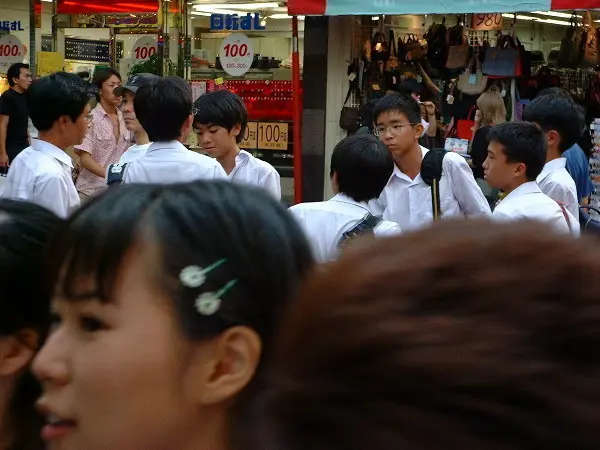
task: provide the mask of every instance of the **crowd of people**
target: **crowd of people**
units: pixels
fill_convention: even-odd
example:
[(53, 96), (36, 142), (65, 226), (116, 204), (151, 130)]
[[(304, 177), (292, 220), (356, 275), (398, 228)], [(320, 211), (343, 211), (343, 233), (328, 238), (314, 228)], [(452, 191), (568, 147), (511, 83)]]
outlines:
[[(482, 179), (504, 195), (492, 208), (464, 157), (423, 147), (423, 106), (409, 94), (389, 93), (373, 106), (373, 130), (340, 140), (331, 155), (330, 176), (334, 197), (326, 201), (283, 206), (278, 171), (239, 147), (248, 119), (245, 106), (236, 94), (223, 90), (204, 94), (194, 102), (189, 84), (180, 78), (137, 73), (123, 84), (114, 70), (97, 71), (90, 85), (76, 75), (59, 72), (29, 83), (28, 69), (20, 67), (11, 81), (23, 98), (37, 137), (25, 131), (26, 146), (6, 138), (0, 160), (9, 169), (0, 194), (0, 449), (13, 450), (366, 450), (473, 448), (527, 450), (591, 449), (599, 446), (600, 420), (594, 411), (600, 404), (600, 295), (593, 282), (600, 260), (594, 241), (579, 237), (577, 192), (562, 156), (581, 136), (582, 118), (571, 99), (557, 95), (542, 95), (525, 108), (524, 122), (489, 124)], [(205, 153), (188, 150), (183, 143), (195, 131)]]

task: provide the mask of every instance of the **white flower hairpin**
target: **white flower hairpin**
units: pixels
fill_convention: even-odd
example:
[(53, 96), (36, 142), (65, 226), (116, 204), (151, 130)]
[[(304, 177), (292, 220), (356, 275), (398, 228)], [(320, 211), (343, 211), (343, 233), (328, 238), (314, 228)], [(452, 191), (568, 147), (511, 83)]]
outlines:
[(218, 311), (220, 307), (222, 302), (221, 297), (228, 291), (236, 284), (238, 280), (236, 279), (227, 283), (223, 288), (216, 292), (206, 292), (201, 294), (196, 300), (195, 305), (198, 312), (202, 315), (212, 315)]
[[(205, 292), (201, 294), (196, 298), (195, 303), (196, 310), (202, 315), (208, 316), (216, 313), (219, 309), (222, 302), (221, 297), (231, 289), (239, 281), (235, 279), (226, 284), (223, 288), (216, 292)], [(188, 266), (181, 270), (179, 277), (180, 281), (185, 287), (192, 288), (196, 288), (200, 287), (206, 282), (207, 274), (227, 261), (224, 258), (205, 268), (195, 265)]]
[(180, 280), (183, 285), (189, 288), (196, 288), (202, 286), (206, 280), (206, 274), (223, 264), (227, 260), (224, 258), (205, 268), (195, 265), (188, 266), (181, 270), (179, 277)]

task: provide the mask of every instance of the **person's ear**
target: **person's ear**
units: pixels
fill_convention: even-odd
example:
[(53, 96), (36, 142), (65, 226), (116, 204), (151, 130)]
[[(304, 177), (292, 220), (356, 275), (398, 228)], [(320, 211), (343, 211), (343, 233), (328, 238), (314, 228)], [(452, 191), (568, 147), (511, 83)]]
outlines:
[(185, 142), (187, 140), (191, 133), (194, 120), (194, 115), (192, 114), (191, 113), (184, 123), (181, 129), (181, 141)]
[(422, 136), (424, 132), (424, 128), (421, 122), (413, 127), (414, 131), (415, 139), (417, 140)]
[(551, 148), (558, 147), (560, 144), (560, 134), (555, 130), (549, 130), (546, 134), (547, 139), (548, 147), (553, 147)]
[(237, 124), (233, 126), (230, 133), (237, 138), (240, 135), (241, 131), (241, 124)]
[(190, 395), (195, 396), (197, 404), (206, 406), (229, 401), (243, 390), (254, 377), (261, 357), (262, 347), (261, 339), (255, 331), (247, 327), (238, 326), (228, 329), (212, 341), (208, 346), (199, 347), (198, 352), (192, 360), (192, 365), (188, 379), (191, 384)]
[(517, 163), (514, 169), (514, 173), (515, 177), (519, 177), (526, 176), (526, 172), (527, 168), (525, 164), (523, 163)]
[(38, 347), (39, 335), (32, 330), (27, 329), (21, 331), (15, 335), (8, 336), (0, 339), (0, 376), (10, 376), (18, 373), (25, 369), (32, 360)]

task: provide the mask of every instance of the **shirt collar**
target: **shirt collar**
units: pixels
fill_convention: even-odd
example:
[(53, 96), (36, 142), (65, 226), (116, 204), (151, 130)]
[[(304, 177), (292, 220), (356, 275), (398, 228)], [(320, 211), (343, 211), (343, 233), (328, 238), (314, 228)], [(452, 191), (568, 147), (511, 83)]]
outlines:
[(60, 162), (68, 166), (68, 167), (73, 168), (73, 163), (71, 157), (65, 152), (59, 148), (49, 142), (37, 139), (32, 139), (31, 147), (36, 151), (40, 151), (56, 159)]
[(235, 159), (236, 166), (240, 163), (248, 160), (251, 155), (246, 151), (241, 149)]
[[(400, 170), (398, 166), (394, 163), (394, 167), (393, 172), (390, 178), (390, 181), (395, 176), (399, 178), (408, 180), (412, 182), (414, 180), (412, 180), (405, 174)], [(419, 146), (421, 150), (422, 156), (422, 160), (423, 160), (425, 156), (430, 150), (422, 146)]]
[(531, 181), (523, 184), (518, 187), (511, 192), (506, 196), (504, 200), (524, 195), (535, 193), (540, 193), (542, 192), (538, 185), (535, 181)]
[(154, 152), (152, 151), (165, 150), (178, 150), (189, 151), (181, 142), (177, 141), (169, 141), (165, 142), (155, 142), (151, 143), (147, 150), (147, 154)]
[(366, 202), (358, 202), (353, 199), (345, 194), (341, 193), (339, 193), (330, 199), (330, 201), (349, 204), (360, 207), (368, 211), (370, 211)]
[(538, 180), (545, 178), (548, 174), (554, 171), (566, 168), (566, 158), (562, 157), (550, 161), (545, 164), (543, 169), (539, 176), (538, 175)]

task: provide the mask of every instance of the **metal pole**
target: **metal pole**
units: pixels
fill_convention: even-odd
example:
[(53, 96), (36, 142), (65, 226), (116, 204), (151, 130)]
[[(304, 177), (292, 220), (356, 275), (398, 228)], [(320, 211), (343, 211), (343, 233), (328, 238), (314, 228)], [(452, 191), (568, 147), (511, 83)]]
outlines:
[(29, 12), (30, 34), (29, 48), (30, 60), (30, 71), (34, 79), (37, 73), (36, 48), (36, 21), (35, 4), (35, 0), (29, 0)]
[(165, 75), (165, 42), (164, 35), (165, 23), (163, 15), (163, 12), (166, 7), (168, 8), (168, 4), (166, 4), (164, 0), (158, 0), (157, 23), (157, 34), (158, 32), (157, 41), (158, 69), (157, 75), (161, 76)]
[(294, 186), (294, 203), (301, 203), (303, 196), (303, 189), (302, 150), (301, 129), (302, 109), (300, 69), (298, 27), (298, 20), (297, 16), (292, 16), (292, 69), (293, 103), (293, 164)]

